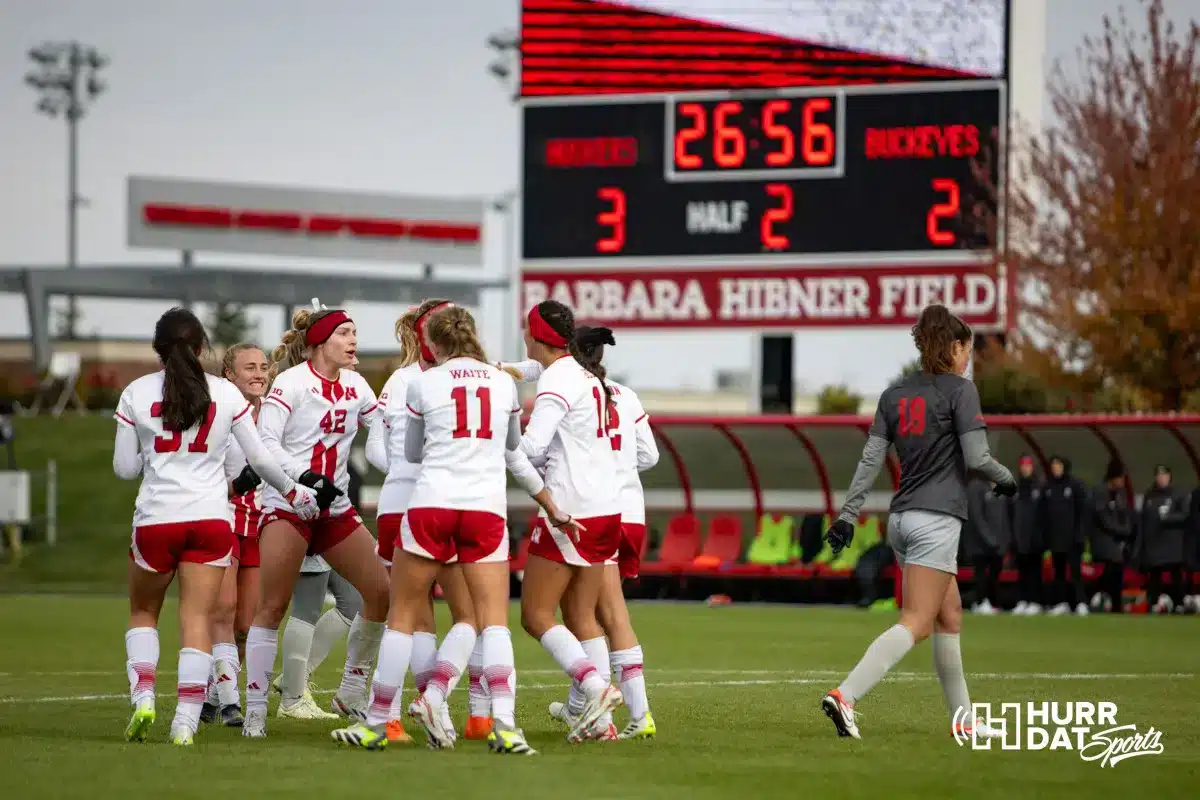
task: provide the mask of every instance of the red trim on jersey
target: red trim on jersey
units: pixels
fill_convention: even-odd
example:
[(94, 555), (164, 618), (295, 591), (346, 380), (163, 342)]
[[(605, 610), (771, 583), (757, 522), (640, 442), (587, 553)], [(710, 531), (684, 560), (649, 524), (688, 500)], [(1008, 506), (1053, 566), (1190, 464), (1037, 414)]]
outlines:
[(114, 412), (114, 417), (132, 427), (136, 427), (135, 423), (130, 420), (118, 412)]
[(264, 398), (263, 402), (272, 401), (278, 404), (284, 408), (290, 413), (292, 412), (291, 406), (281, 399), (273, 395), (269, 395)]
[(246, 407), (234, 417), (232, 421), (235, 422), (252, 410), (252, 406), (248, 403), (247, 403)]
[(569, 410), (570, 405), (566, 398), (559, 394), (554, 392), (541, 392), (536, 395), (535, 400), (540, 397), (544, 395), (555, 397), (562, 401)]
[(374, 411), (381, 405), (377, 402), (369, 408), (365, 410), (359, 412), (360, 417), (368, 415)]
[(406, 405), (407, 409), (413, 414), (417, 416), (423, 416), (423, 414), (415, 409), (410, 405)]
[(643, 413), (640, 417), (635, 420), (635, 424), (639, 423), (644, 420), (647, 419), (648, 415), (647, 413)]

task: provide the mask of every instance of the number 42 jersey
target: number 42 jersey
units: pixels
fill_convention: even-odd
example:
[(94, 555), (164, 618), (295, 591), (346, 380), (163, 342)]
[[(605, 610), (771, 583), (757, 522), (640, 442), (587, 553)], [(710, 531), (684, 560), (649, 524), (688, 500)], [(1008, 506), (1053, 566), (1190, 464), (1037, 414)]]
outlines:
[(135, 505), (134, 526), (219, 519), (231, 520), (224, 463), (235, 425), (254, 424), (250, 406), (236, 387), (224, 379), (209, 375), (207, 379), (211, 401), (208, 412), (199, 424), (184, 432), (165, 431), (161, 419), (164, 373), (160, 371), (134, 380), (122, 393), (114, 416), (118, 423), (133, 428), (137, 433), (143, 460), (142, 479)]

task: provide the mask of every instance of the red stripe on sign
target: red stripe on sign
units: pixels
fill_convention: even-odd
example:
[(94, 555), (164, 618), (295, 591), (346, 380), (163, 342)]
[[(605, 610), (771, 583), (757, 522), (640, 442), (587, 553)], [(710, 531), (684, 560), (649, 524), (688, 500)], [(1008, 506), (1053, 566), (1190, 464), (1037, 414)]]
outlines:
[(406, 239), (461, 244), (475, 244), (481, 241), (482, 233), (480, 224), (435, 220), (413, 220), (394, 218), (366, 217), (321, 213), (250, 210), (165, 203), (150, 203), (142, 207), (142, 219), (151, 227), (166, 227), (235, 230), (295, 235), (319, 236), (348, 235), (353, 237), (388, 240)]

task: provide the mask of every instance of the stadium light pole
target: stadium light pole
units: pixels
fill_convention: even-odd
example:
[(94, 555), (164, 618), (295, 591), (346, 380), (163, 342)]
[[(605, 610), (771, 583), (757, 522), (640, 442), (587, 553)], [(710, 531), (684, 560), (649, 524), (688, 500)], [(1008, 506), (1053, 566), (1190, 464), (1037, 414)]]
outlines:
[[(109, 59), (95, 48), (76, 41), (64, 42), (45, 42), (31, 49), (27, 55), (36, 68), (25, 76), (25, 82), (39, 93), (37, 111), (52, 118), (65, 117), (68, 131), (67, 170), (67, 260), (69, 269), (78, 267), (77, 210), (86, 203), (78, 191), (78, 125), (90, 106), (107, 87), (97, 74), (109, 63)], [(68, 338), (75, 339), (78, 314), (77, 299), (74, 295), (68, 297), (67, 328), (65, 332)]]
[[(521, 190), (513, 188), (493, 200), (491, 206), (492, 211), (505, 215), (504, 266), (507, 283), (507, 309), (504, 315), (505, 339), (504, 349), (515, 359), (519, 359), (520, 341), (511, 338), (519, 326), (518, 318), (522, 311), (518, 309), (520, 293), (518, 271), (519, 255), (517, 251), (517, 218)], [(505, 30), (489, 35), (486, 41), (488, 48), (495, 53), (495, 57), (489, 64), (487, 70), (508, 90), (510, 102), (515, 103), (520, 99), (520, 88), (517, 73), (519, 68), (520, 38), (516, 31)]]

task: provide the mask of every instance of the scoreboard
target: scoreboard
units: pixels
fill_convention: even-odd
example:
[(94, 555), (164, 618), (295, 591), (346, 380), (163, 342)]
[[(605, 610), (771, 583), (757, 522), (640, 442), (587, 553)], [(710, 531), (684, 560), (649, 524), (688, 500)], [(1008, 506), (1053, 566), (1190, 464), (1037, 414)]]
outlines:
[(524, 107), (524, 259), (682, 258), (700, 256), (880, 254), (992, 249), (991, 230), (974, 219), (993, 202), (1000, 180), (997, 150), (1004, 125), (1005, 95), (1002, 82), (968, 81), (928, 85), (846, 87), (650, 97), (529, 100)]

